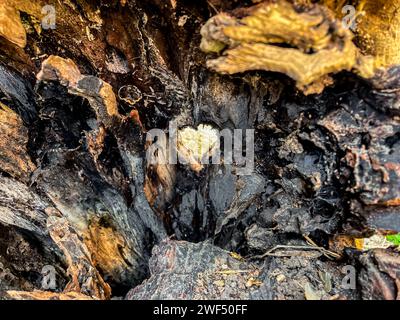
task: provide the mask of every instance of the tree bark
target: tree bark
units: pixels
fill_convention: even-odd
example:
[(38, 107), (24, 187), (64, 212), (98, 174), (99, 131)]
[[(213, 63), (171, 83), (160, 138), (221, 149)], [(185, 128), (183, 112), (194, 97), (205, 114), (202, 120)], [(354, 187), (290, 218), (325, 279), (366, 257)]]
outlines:
[[(399, 60), (393, 49), (397, 40), (389, 34), (376, 35), (385, 12), (378, 15), (371, 29), (362, 21), (355, 32), (342, 27), (338, 1), (275, 1), (98, 0), (41, 1), (4, 0), (0, 10), (0, 299), (109, 299), (116, 296), (131, 299), (223, 298), (262, 299), (344, 299), (375, 298), (398, 299), (400, 258), (396, 249), (372, 249), (364, 254), (352, 242), (379, 232), (400, 233), (400, 93)], [(254, 129), (255, 166), (251, 175), (239, 175), (240, 163), (203, 165), (189, 144), (202, 139), (199, 124), (206, 130)], [(178, 125), (178, 157), (194, 159), (195, 165), (165, 163), (168, 149), (158, 149), (158, 163), (150, 163), (146, 155), (151, 145), (148, 133), (156, 127), (172, 137), (170, 123)], [(361, 286), (354, 290), (341, 287), (342, 267), (352, 262)], [(46, 266), (53, 266), (57, 285), (50, 288), (45, 285)], [(366, 14), (385, 9), (366, 0)], [(399, 16), (390, 3), (385, 8), (396, 22)], [(373, 38), (373, 47), (365, 45), (368, 35)], [(345, 245), (336, 240), (341, 236), (347, 240)], [(386, 40), (389, 49), (381, 50)]]

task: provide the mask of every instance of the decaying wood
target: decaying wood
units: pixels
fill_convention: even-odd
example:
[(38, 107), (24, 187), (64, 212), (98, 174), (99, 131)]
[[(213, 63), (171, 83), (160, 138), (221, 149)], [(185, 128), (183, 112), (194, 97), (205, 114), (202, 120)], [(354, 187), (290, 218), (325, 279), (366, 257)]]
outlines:
[[(140, 270), (140, 264), (144, 263), (143, 244), (143, 222), (138, 221), (133, 225), (129, 225), (128, 208), (115, 208), (113, 212), (108, 213), (105, 207), (106, 212), (100, 215), (95, 210), (94, 214), (84, 211), (78, 207), (77, 212), (73, 212), (66, 204), (54, 199), (59, 190), (54, 190), (51, 185), (46, 191), (56, 204), (63, 208), (59, 209), (66, 214), (73, 223), (83, 234), (90, 252), (95, 256), (97, 266), (107, 275), (117, 279), (126, 277), (124, 269), (132, 267), (132, 271), (140, 273), (145, 271)], [(69, 92), (83, 97), (87, 99), (95, 112), (99, 127), (98, 136), (105, 129), (117, 134), (123, 127), (130, 125), (122, 123), (131, 121), (131, 126), (136, 125), (128, 118), (124, 119), (118, 112), (116, 98), (110, 85), (98, 78), (91, 76), (85, 76), (81, 75), (76, 65), (70, 60), (63, 59), (54, 55), (43, 62), (42, 69), (38, 76), (39, 81), (57, 81), (68, 88)], [(125, 149), (130, 162), (136, 156), (136, 150), (129, 149), (124, 136), (118, 143), (121, 150)], [(110, 193), (110, 199), (105, 201), (111, 201), (114, 196)], [(80, 182), (71, 181), (71, 184), (80, 184)], [(78, 199), (82, 190), (79, 190), (77, 195)], [(132, 162), (126, 164), (131, 166)], [(153, 215), (152, 211), (147, 213)], [(163, 232), (162, 227), (159, 232)]]
[(0, 190), (1, 197), (0, 204), (2, 213), (0, 219), (4, 224), (16, 226), (30, 231), (39, 236), (45, 236), (49, 234), (46, 228), (47, 215), (46, 210), (51, 210), (51, 205), (29, 189), (26, 185), (13, 179), (2, 176), (1, 175), (0, 180), (1, 189)]
[(24, 125), (18, 114), (0, 102), (0, 165), (3, 171), (7, 172), (12, 176), (24, 182), (29, 182), (29, 177), (36, 168), (32, 162), (27, 151), (28, 135), (28, 130)]
[(399, 291), (399, 284), (400, 286), (399, 277), (399, 253), (389, 250), (376, 249), (366, 253), (362, 254), (356, 258), (362, 266), (358, 278), (358, 280), (362, 286), (362, 297), (367, 300), (377, 299), (380, 300), (400, 300)]
[[(383, 234), (400, 232), (400, 109), (399, 12), (395, 1), (350, 0), (358, 12), (356, 30), (343, 27), (343, 1), (326, 0), (208, 1), (89, 1), (85, 0), (55, 1), (4, 0), (0, 5), (0, 299), (109, 299), (116, 296), (131, 299), (157, 298), (332, 299), (399, 299), (399, 252), (392, 248), (362, 251), (354, 245), (340, 244), (340, 257), (334, 252), (336, 238), (364, 238), (378, 231)], [(254, 173), (240, 176), (241, 163), (223, 161), (209, 166), (200, 160), (211, 157), (217, 144), (219, 130), (255, 129)], [(166, 141), (177, 134), (177, 164), (168, 162), (168, 144), (148, 138), (152, 128), (164, 133)], [(359, 285), (355, 291), (341, 287), (343, 265), (354, 264)], [(55, 29), (42, 28), (43, 6), (53, 5), (56, 13)], [(42, 269), (53, 265), (57, 280), (55, 288), (43, 288)], [(155, 163), (151, 163), (145, 153), (154, 150)], [(293, 248), (284, 253), (270, 251), (276, 248)], [(295, 248), (311, 248), (319, 248), (306, 253)], [(175, 122), (177, 133), (168, 125)], [(151, 149), (158, 143), (163, 148)]]
[[(275, 2), (263, 2), (251, 8), (244, 13), (239, 11), (240, 15), (246, 14), (244, 18), (236, 18), (223, 13), (210, 19), (202, 28), (202, 49), (207, 52), (220, 51), (228, 46), (222, 57), (208, 61), (207, 65), (212, 69), (222, 73), (233, 74), (253, 70), (264, 70), (285, 73), (296, 81), (298, 87), (303, 89), (304, 93), (320, 93), (323, 89), (328, 75), (339, 71), (357, 69), (362, 76), (369, 78), (374, 74), (373, 60), (363, 56), (352, 41), (352, 35), (351, 31), (343, 27), (340, 20), (335, 20), (330, 12), (323, 6), (315, 5), (301, 13), (288, 1), (283, 0)], [(282, 44), (291, 46), (285, 49)], [(308, 88), (314, 82), (313, 86)]]
[(47, 291), (35, 291), (31, 292), (13, 291), (8, 291), (8, 295), (12, 298), (16, 300), (93, 300), (86, 295), (74, 292), (62, 293), (54, 293)]
[(72, 278), (64, 290), (66, 292), (78, 292), (102, 299), (109, 299), (111, 294), (111, 290), (108, 284), (105, 283), (95, 266), (88, 249), (82, 242), (77, 234), (71, 233), (71, 228), (67, 220), (64, 218), (51, 217), (47, 222), (47, 227), (53, 240), (62, 250), (66, 258), (68, 266), (68, 273)]

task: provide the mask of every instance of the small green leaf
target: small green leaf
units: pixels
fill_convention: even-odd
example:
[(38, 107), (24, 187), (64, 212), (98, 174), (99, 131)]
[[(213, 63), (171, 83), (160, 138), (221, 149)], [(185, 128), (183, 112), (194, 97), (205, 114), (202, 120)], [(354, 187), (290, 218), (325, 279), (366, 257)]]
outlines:
[(395, 235), (390, 235), (386, 236), (386, 239), (394, 244), (394, 245), (399, 246), (400, 246), (400, 233), (399, 233)]

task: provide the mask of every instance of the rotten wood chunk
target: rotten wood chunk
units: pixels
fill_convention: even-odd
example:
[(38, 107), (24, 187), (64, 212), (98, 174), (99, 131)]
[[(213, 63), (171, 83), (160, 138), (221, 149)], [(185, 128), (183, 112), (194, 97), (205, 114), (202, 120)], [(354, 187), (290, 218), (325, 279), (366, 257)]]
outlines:
[[(62, 254), (58, 247), (52, 240), (48, 234), (42, 235), (48, 231), (42, 228), (43, 222), (37, 220), (41, 218), (39, 212), (35, 221), (27, 221), (29, 217), (21, 224), (21, 218), (8, 225), (9, 221), (0, 220), (0, 300), (6, 297), (6, 292), (10, 290), (26, 291), (41, 290), (44, 270), (52, 265), (55, 277), (54, 288), (54, 292), (60, 292), (65, 286), (67, 279), (64, 268)], [(0, 210), (6, 215), (10, 212), (1, 208)], [(21, 211), (24, 210), (20, 207), (14, 208)], [(19, 185), (14, 185), (15, 191)], [(38, 228), (41, 232), (36, 232)], [(34, 225), (35, 229), (31, 226)]]
[(65, 255), (68, 266), (68, 275), (72, 278), (64, 290), (66, 292), (78, 292), (101, 299), (106, 299), (110, 298), (111, 292), (110, 286), (104, 282), (103, 278), (95, 267), (90, 252), (79, 236), (72, 230), (70, 225), (65, 218), (49, 217), (47, 223), (47, 227), (51, 236), (55, 242), (61, 249)]
[(114, 117), (118, 119), (119, 115), (117, 107), (117, 102), (111, 86), (107, 83), (96, 77), (81, 75), (80, 71), (73, 61), (69, 59), (64, 59), (57, 56), (51, 56), (42, 63), (42, 70), (37, 76), (38, 80), (45, 81), (58, 81), (69, 89), (71, 93), (87, 98), (93, 107), (99, 120), (107, 127), (111, 127)]
[(400, 300), (400, 255), (398, 251), (392, 250), (375, 249), (357, 256), (357, 260), (362, 266), (360, 273), (358, 275), (358, 280), (362, 288), (361, 291), (363, 299), (370, 300)]
[(258, 288), (262, 284), (256, 281), (261, 272), (258, 268), (244, 262), (228, 252), (219, 248), (206, 243), (200, 243), (196, 244), (182, 241), (175, 241), (165, 240), (153, 249), (153, 255), (149, 262), (152, 276), (142, 284), (133, 289), (127, 294), (126, 299), (131, 300), (156, 299), (160, 300), (171, 299), (250, 299), (255, 297), (269, 299), (268, 287)]
[(28, 80), (24, 78), (16, 72), (0, 64), (0, 93), (4, 94), (5, 99), (4, 103), (17, 113), (22, 120), (25, 125), (31, 124), (37, 116), (36, 103), (33, 90), (32, 90)]
[(398, 122), (382, 115), (381, 117), (371, 108), (364, 103), (363, 105), (340, 109), (331, 113), (319, 123), (332, 133), (338, 142), (340, 147), (346, 154), (344, 160), (347, 165), (353, 169), (355, 183), (352, 187), (352, 192), (360, 194), (360, 198), (364, 204), (369, 205), (394, 206), (399, 206), (400, 202), (400, 191), (399, 187), (400, 183), (400, 155), (398, 147), (398, 137), (400, 130), (400, 126)]
[(47, 216), (46, 211), (50, 209), (50, 205), (22, 183), (6, 177), (0, 176), (0, 207), (1, 213), (0, 218), (0, 222), (6, 225), (13, 225), (19, 228), (30, 231), (39, 238), (44, 238), (49, 235), (46, 229), (46, 222)]
[[(298, 88), (306, 94), (320, 93), (326, 85), (333, 82), (326, 77), (330, 74), (345, 70), (349, 71), (355, 70), (363, 76), (369, 78), (373, 75), (374, 69), (372, 60), (361, 55), (357, 47), (353, 44), (351, 32), (343, 27), (340, 21), (334, 19), (332, 13), (323, 6), (315, 5), (301, 12), (290, 3), (284, 0), (274, 2), (267, 1), (243, 11), (230, 15), (223, 13), (212, 18), (201, 29), (202, 39), (201, 48), (207, 52), (218, 52), (227, 47), (220, 58), (207, 60), (207, 66), (220, 73), (233, 74), (253, 70), (264, 70), (284, 73), (295, 80)], [(240, 15), (245, 17), (235, 17)]]
[(327, 300), (340, 298), (345, 299), (353, 299), (357, 297), (351, 291), (341, 287), (343, 275), (337, 264), (328, 262), (314, 261), (315, 257), (309, 256), (299, 251), (293, 257), (272, 257), (260, 264), (247, 261), (238, 254), (226, 251), (205, 242), (195, 244), (183, 241), (175, 241), (165, 240), (153, 249), (153, 255), (149, 260), (151, 273), (150, 278), (132, 290), (127, 294), (126, 299), (138, 300), (147, 299), (167, 300), (184, 299), (269, 299), (278, 300), (288, 298), (302, 300), (306, 298), (306, 287), (310, 285), (309, 280), (313, 283), (311, 290), (321, 299)]
[[(96, 186), (91, 185), (80, 178), (79, 171), (68, 169), (64, 161), (69, 156), (60, 152), (59, 159), (55, 157), (51, 159), (52, 164), (39, 172), (37, 183), (39, 188), (49, 197), (65, 218), (67, 218), (75, 232), (82, 238), (89, 251), (95, 260), (95, 266), (112, 282), (128, 283), (142, 277), (146, 270), (143, 266), (144, 245), (141, 237), (143, 234), (142, 223), (138, 218), (128, 221), (127, 217), (131, 214), (121, 195), (95, 174), (93, 178), (98, 181)], [(88, 178), (90, 171), (83, 171)], [(62, 174), (64, 180), (60, 183), (59, 178)]]
[(95, 267), (95, 263), (90, 252), (80, 236), (72, 228), (67, 219), (54, 216), (47, 218), (47, 228), (53, 240), (62, 251), (66, 260), (68, 266), (67, 270), (67, 274), (70, 278), (62, 293), (56, 293), (45, 291), (35, 291), (31, 292), (11, 291), (6, 292), (12, 299), (27, 299), (40, 300), (44, 299), (57, 300), (71, 300), (109, 299), (111, 295), (111, 288), (103, 279), (99, 272)]
[(371, 80), (372, 86), (377, 89), (372, 90), (368, 95), (368, 101), (376, 101), (376, 107), (383, 111), (399, 116), (400, 114), (400, 66), (397, 65), (386, 69), (380, 69)]

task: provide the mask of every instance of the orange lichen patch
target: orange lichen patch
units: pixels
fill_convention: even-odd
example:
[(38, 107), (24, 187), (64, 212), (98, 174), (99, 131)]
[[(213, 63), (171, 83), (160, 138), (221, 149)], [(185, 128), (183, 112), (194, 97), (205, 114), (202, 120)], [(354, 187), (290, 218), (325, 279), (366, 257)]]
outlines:
[(390, 207), (388, 206), (400, 206), (400, 198), (395, 198), (397, 199), (392, 199), (387, 201), (383, 203), (382, 204), (382, 205)]
[(76, 65), (72, 60), (62, 58), (58, 56), (51, 56), (44, 61), (43, 60), (41, 71), (37, 74), (37, 79), (43, 81), (58, 81), (63, 85), (67, 87), (69, 92), (87, 99), (94, 110), (96, 112), (97, 118), (107, 128), (113, 125), (115, 119), (121, 120), (120, 114), (119, 116), (117, 101), (111, 85), (97, 77), (82, 75)]
[[(68, 266), (67, 273), (71, 279), (64, 289), (62, 293), (56, 293), (44, 291), (22, 292), (24, 291), (8, 291), (7, 294), (13, 299), (26, 300), (102, 300), (111, 298), (111, 288), (104, 280), (95, 266), (99, 262), (95, 260), (102, 256), (101, 263), (106, 266), (113, 262), (114, 247), (120, 245), (121, 241), (111, 233), (98, 228), (94, 231), (91, 227), (88, 232), (92, 238), (88, 241), (82, 241), (82, 237), (75, 232), (65, 217), (54, 216), (50, 216), (47, 221), (47, 228), (52, 239), (62, 251)], [(109, 243), (109, 246), (105, 246), (104, 243)]]
[(246, 283), (246, 287), (251, 287), (255, 286), (258, 287), (262, 286), (263, 282), (259, 280), (252, 277), (250, 277)]
[(37, 77), (39, 80), (56, 81), (60, 81), (61, 84), (65, 86), (75, 86), (82, 77), (81, 73), (79, 69), (74, 62), (70, 59), (65, 59), (58, 56), (54, 56), (52, 55), (43, 62), (41, 71), (38, 73)]
[(0, 102), (0, 166), (2, 170), (8, 173), (12, 176), (28, 183), (30, 175), (36, 168), (29, 156), (27, 151), (28, 135), (28, 131), (19, 117), (15, 112)]
[(360, 247), (360, 244), (359, 239), (350, 236), (344, 235), (337, 235), (335, 236), (329, 240), (329, 249), (336, 252), (342, 252), (346, 248), (356, 248), (360, 250), (362, 249), (362, 244)]
[(102, 86), (99, 93), (104, 102), (108, 116), (119, 116), (118, 108), (117, 105), (117, 101), (111, 85), (106, 82), (102, 82)]
[(145, 195), (150, 205), (154, 206), (158, 209), (162, 209), (165, 204), (172, 200), (174, 194), (174, 190), (176, 175), (176, 170), (172, 165), (164, 164), (160, 164), (158, 165), (154, 165), (147, 168), (146, 177), (144, 185), (144, 189)]
[(153, 184), (148, 178), (146, 179), (145, 179), (143, 191), (144, 191), (146, 198), (151, 207), (154, 207), (155, 202), (158, 195), (157, 185)]
[(76, 292), (58, 293), (46, 291), (40, 291), (35, 291), (30, 292), (20, 291), (7, 291), (7, 295), (12, 299), (19, 300), (98, 300), (98, 299)]
[(321, 92), (325, 89), (324, 88), (334, 84), (334, 81), (332, 77), (328, 75), (324, 75), (317, 81), (316, 81), (309, 85), (303, 86), (304, 87), (299, 86), (299, 89), (301, 89), (305, 95), (313, 94), (316, 93)]
[(114, 279), (118, 279), (122, 271), (128, 267), (128, 265), (123, 255), (123, 250), (131, 251), (129, 250), (124, 239), (110, 223), (110, 222), (105, 219), (101, 219), (95, 216), (89, 223), (88, 231), (82, 235), (85, 243), (92, 256), (93, 265), (97, 268), (101, 270), (103, 274)]
[(354, 70), (362, 76), (368, 78), (373, 76), (375, 69), (373, 60), (363, 56), (353, 42), (353, 36), (350, 30), (344, 28), (340, 20), (336, 20), (332, 12), (328, 9), (319, 5), (308, 6), (301, 12), (292, 4), (284, 0), (273, 2), (263, 2), (245, 11), (245, 17), (236, 19), (234, 11), (231, 15), (222, 13), (210, 19), (201, 30), (202, 38), (201, 49), (206, 52), (219, 52), (226, 48), (221, 57), (207, 61), (207, 66), (220, 73), (233, 74), (253, 70), (263, 70), (284, 73), (295, 80), (299, 89), (306, 94), (315, 93), (320, 93), (324, 87), (333, 82), (326, 76), (345, 70), (349, 71)]

